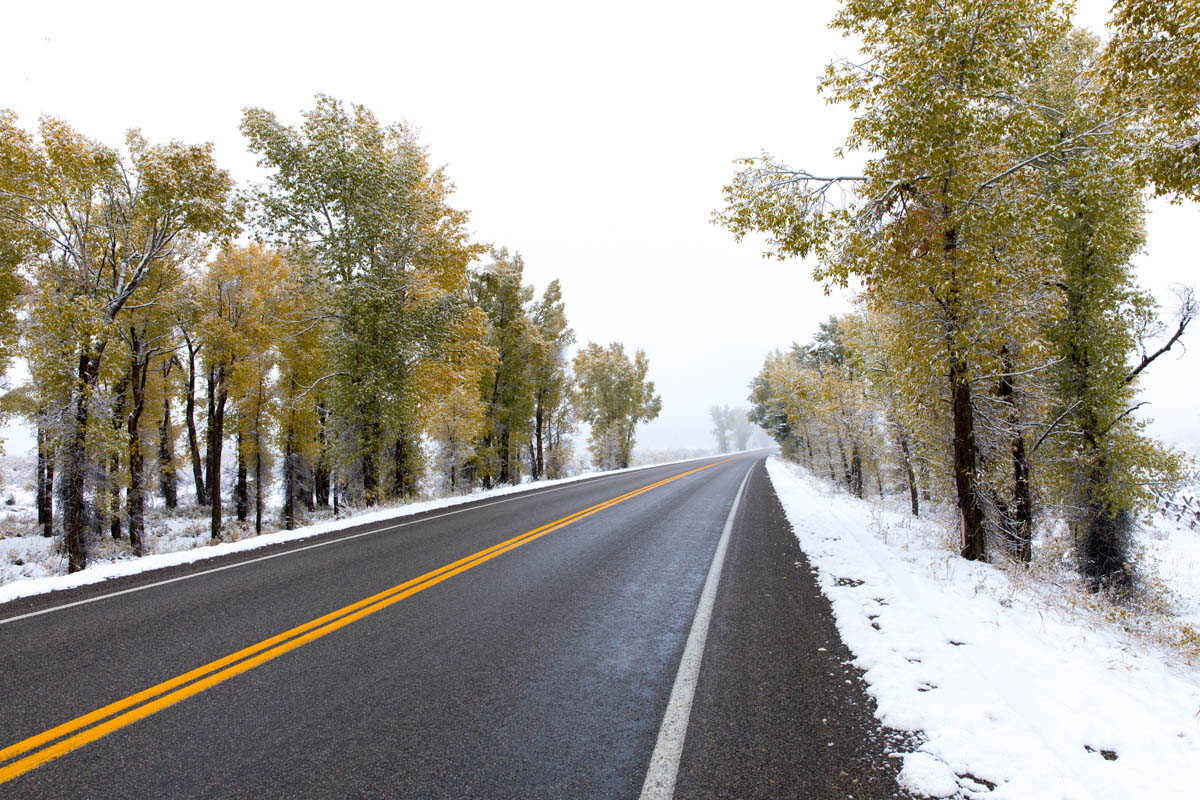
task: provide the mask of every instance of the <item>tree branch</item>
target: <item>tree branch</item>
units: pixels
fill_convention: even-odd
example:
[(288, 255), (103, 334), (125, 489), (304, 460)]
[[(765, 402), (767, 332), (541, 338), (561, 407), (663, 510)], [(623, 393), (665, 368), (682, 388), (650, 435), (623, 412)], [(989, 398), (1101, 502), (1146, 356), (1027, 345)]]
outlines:
[(1151, 363), (1159, 357), (1170, 350), (1175, 343), (1180, 339), (1188, 326), (1197, 315), (1197, 306), (1193, 290), (1189, 287), (1180, 290), (1181, 304), (1177, 329), (1167, 342), (1153, 353), (1144, 355), (1138, 366), (1125, 377), (1125, 383), (1130, 383)]

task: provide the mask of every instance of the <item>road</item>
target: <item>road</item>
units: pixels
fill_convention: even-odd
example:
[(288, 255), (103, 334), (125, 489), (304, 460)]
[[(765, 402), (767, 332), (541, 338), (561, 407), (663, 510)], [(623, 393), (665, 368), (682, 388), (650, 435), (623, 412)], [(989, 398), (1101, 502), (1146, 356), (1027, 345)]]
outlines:
[[(766, 476), (762, 453), (631, 471), (353, 529), (269, 551), (287, 553), (261, 561), (264, 550), (0, 605), (0, 797), (189, 797), (638, 798), (653, 763), (671, 763), (675, 784), (657, 797), (895, 797), (895, 771), (866, 696)], [(659, 741), (670, 697), (694, 685), (681, 751)], [(697, 677), (676, 683), (686, 646), (706, 631)], [(711, 623), (694, 626), (708, 584)]]

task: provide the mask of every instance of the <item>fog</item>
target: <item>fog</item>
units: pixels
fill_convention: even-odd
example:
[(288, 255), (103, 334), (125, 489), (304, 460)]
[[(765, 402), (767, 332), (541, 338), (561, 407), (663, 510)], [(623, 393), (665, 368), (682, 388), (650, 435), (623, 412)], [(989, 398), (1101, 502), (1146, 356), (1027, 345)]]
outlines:
[[(746, 387), (769, 349), (808, 339), (820, 320), (847, 307), (846, 296), (826, 296), (810, 278), (810, 264), (762, 260), (757, 242), (738, 243), (708, 221), (737, 158), (766, 150), (811, 168), (853, 171), (831, 158), (849, 123), (845, 110), (828, 106), (815, 93), (816, 78), (827, 61), (854, 48), (825, 28), (836, 4), (825, 3), (561, 3), (290, 4), (281, 12), (245, 2), (197, 5), (150, 3), (29, 4), (8, 10), (0, 57), (5, 84), (0, 106), (14, 108), (28, 126), (42, 113), (61, 116), (87, 134), (117, 144), (128, 127), (142, 127), (150, 140), (214, 141), (218, 157), (245, 184), (257, 174), (237, 129), (242, 107), (259, 104), (294, 122), (318, 91), (367, 105), (384, 121), (409, 120), (458, 186), (457, 204), (470, 210), (477, 239), (519, 251), (538, 292), (554, 277), (562, 282), (567, 311), (580, 343), (617, 341), (646, 350), (663, 403), (662, 416), (641, 430), (639, 446), (654, 450), (710, 447), (708, 408), (714, 404), (745, 405)], [(1171, 356), (1155, 364), (1144, 383), (1159, 433), (1177, 441), (1200, 442), (1200, 418), (1189, 395), (1195, 389), (1196, 359)], [(1162, 293), (1174, 281), (1191, 280), (1185, 232), (1197, 220), (1195, 207), (1156, 209), (1142, 266), (1149, 286)], [(1104, 17), (1105, 3), (1086, 2), (1082, 19), (1096, 27)]]

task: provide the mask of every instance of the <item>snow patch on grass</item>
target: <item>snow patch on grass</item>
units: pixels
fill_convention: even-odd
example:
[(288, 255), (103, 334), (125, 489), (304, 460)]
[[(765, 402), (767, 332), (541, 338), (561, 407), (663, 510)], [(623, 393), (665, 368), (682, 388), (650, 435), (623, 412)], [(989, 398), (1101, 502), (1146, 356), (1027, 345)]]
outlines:
[[(947, 549), (947, 525), (908, 515), (902, 507), (856, 500), (812, 477), (801, 468), (772, 457), (767, 469), (801, 545), (816, 569), (820, 586), (832, 605), (840, 632), (877, 703), (877, 717), (889, 728), (915, 733), (923, 740), (915, 753), (903, 754), (902, 787), (923, 796), (1023, 800), (1085, 798), (1196, 798), (1196, 769), (1200, 761), (1200, 673), (1181, 651), (1163, 648), (1134, 628), (1080, 601), (1074, 585), (1053, 586), (1022, 574), (1026, 570), (965, 561)], [(1200, 547), (1183, 531), (1156, 539), (1157, 572), (1183, 602), (1182, 613), (1194, 611), (1200, 572)]]

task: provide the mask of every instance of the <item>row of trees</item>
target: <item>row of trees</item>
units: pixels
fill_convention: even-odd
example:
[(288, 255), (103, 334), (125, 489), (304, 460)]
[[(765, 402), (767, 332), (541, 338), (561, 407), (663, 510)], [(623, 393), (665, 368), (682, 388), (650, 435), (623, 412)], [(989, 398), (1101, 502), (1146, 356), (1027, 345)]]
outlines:
[(805, 457), (822, 458), (861, 494), (864, 469), (887, 462), (905, 471), (915, 512), (920, 491), (950, 498), (960, 511), (962, 556), (982, 560), (997, 546), (1027, 560), (1038, 513), (1068, 519), (1078, 540), (1079, 566), (1096, 586), (1129, 582), (1128, 532), (1153, 483), (1172, 479), (1180, 457), (1149, 438), (1135, 415), (1137, 377), (1180, 338), (1197, 312), (1191, 291), (1181, 290), (1179, 315), (1168, 327), (1159, 321), (1152, 297), (1137, 286), (1130, 258), (1142, 247), (1147, 194), (1195, 199), (1200, 192), (1200, 52), (1193, 3), (1121, 0), (1114, 5), (1113, 37), (1106, 45), (1070, 25), (1070, 5), (1053, 0), (902, 0), (890, 4), (845, 0), (832, 24), (862, 42), (861, 58), (830, 64), (820, 89), (856, 112), (846, 148), (871, 154), (859, 174), (819, 176), (766, 157), (748, 160), (729, 187), (719, 220), (737, 235), (765, 232), (770, 256), (817, 256), (816, 278), (830, 286), (861, 280), (857, 314), (826, 326), (811, 345), (772, 355), (752, 387), (758, 418)]
[(719, 453), (727, 453), (731, 451), (741, 451), (746, 450), (755, 431), (754, 425), (749, 418), (744, 408), (732, 408), (727, 405), (715, 405), (710, 408), (710, 415), (713, 425), (712, 433)]
[[(88, 138), (58, 119), (43, 118), (35, 136), (9, 112), (0, 112), (0, 357), (6, 370), (17, 355), (27, 363), (31, 379), (5, 400), (37, 425), (39, 524), (52, 536), (59, 516), (71, 572), (87, 565), (89, 537), (127, 534), (134, 554), (144, 552), (147, 499), (156, 492), (173, 509), (189, 466), (196, 504), (208, 507), (212, 539), (223, 532), (222, 466), (227, 442), (232, 447), (234, 514), (262, 529), (265, 494), (276, 477), (283, 483), (283, 524), (290, 529), (304, 510), (412, 497), (433, 466), (452, 490), (561, 475), (572, 457), (568, 435), (579, 418), (592, 422), (592, 453), (601, 466), (628, 465), (636, 422), (656, 416), (659, 406), (642, 352), (631, 361), (620, 346), (589, 345), (570, 361), (574, 341), (557, 280), (536, 300), (519, 256), (495, 249), (486, 265), (473, 266), (488, 250), (468, 238), (466, 213), (449, 205), (452, 185), (406, 125), (383, 125), (366, 109), (320, 95), (299, 126), (288, 126), (264, 109), (247, 108), (240, 127), (268, 178), (249, 192), (240, 192), (207, 145), (149, 144), (133, 130), (123, 152)], [(258, 241), (238, 245), (244, 231)]]

